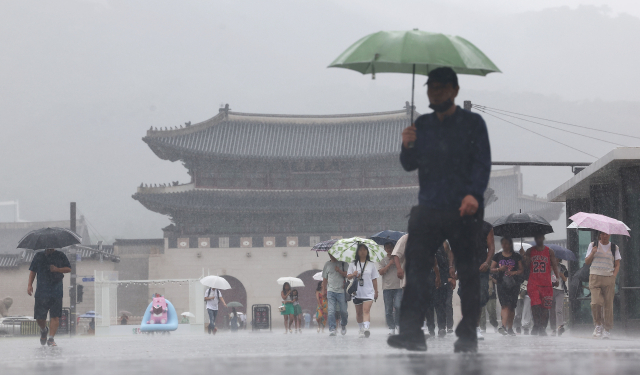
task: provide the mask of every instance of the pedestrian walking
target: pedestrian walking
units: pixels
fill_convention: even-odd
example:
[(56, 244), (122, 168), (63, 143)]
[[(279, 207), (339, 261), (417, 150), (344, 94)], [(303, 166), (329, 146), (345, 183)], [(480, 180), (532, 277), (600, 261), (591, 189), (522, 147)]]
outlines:
[(305, 324), (304, 327), (305, 329), (309, 329), (310, 328), (311, 316), (309, 313), (305, 312), (303, 315), (303, 319)]
[(373, 302), (377, 300), (378, 296), (378, 289), (377, 280), (379, 276), (378, 270), (370, 260), (369, 250), (367, 246), (363, 244), (359, 244), (356, 253), (356, 260), (349, 265), (347, 278), (350, 280), (357, 278), (358, 287), (353, 300), (356, 310), (356, 318), (360, 328), (359, 337), (367, 339), (370, 335), (370, 312)]
[(293, 316), (294, 312), (292, 291), (293, 291), (289, 283), (285, 282), (283, 285), (283, 288), (281, 292), (282, 304), (281, 314), (284, 318), (285, 334), (294, 332), (291, 329), (291, 325), (293, 321)]
[(322, 273), (323, 281), (323, 295), (327, 298), (328, 308), (328, 317), (330, 336), (336, 336), (337, 332), (336, 313), (336, 306), (339, 306), (340, 312), (341, 335), (346, 335), (347, 331), (348, 316), (347, 305), (347, 297), (345, 291), (345, 285), (347, 273), (349, 265), (345, 262), (339, 261), (329, 253), (330, 260), (324, 264)]
[(129, 317), (125, 314), (123, 313), (120, 318), (120, 325), (127, 325)]
[(496, 286), (497, 282), (493, 275), (490, 275), (489, 280), (489, 286), (488, 301), (484, 308), (481, 309), (480, 324), (481, 333), (484, 334), (487, 330), (486, 324), (487, 320), (487, 314), (489, 319), (490, 324), (494, 327), (494, 333), (498, 332), (497, 310), (497, 306), (496, 302), (497, 298)]
[[(292, 293), (293, 306), (294, 310), (293, 315), (293, 321), (296, 335), (298, 333), (302, 333), (301, 324), (302, 313), (302, 309), (299, 303), (299, 297), (298, 290), (293, 288)], [(291, 326), (291, 321), (290, 324)]]
[(517, 334), (521, 333), (525, 335), (529, 335), (532, 324), (531, 301), (527, 293), (528, 277), (528, 270), (525, 266), (525, 271), (524, 275), (525, 279), (520, 287), (520, 291), (518, 298), (517, 306), (515, 311), (514, 326)]
[(385, 316), (390, 335), (394, 335), (399, 330), (400, 308), (402, 297), (402, 281), (398, 276), (397, 268), (392, 254), (394, 249), (394, 243), (388, 242), (383, 246), (387, 256), (378, 263), (378, 271), (381, 276), (382, 280), (383, 298), (385, 306)]
[(323, 291), (323, 283), (321, 280), (318, 284), (316, 291), (316, 296), (317, 306), (316, 313), (317, 331), (318, 333), (323, 332), (327, 322), (328, 312), (327, 299)]
[[(552, 306), (550, 312), (550, 326), (552, 329), (552, 336), (560, 336), (565, 332), (564, 323), (565, 325), (564, 316), (564, 302), (566, 295), (566, 283), (563, 282), (562, 279), (554, 274), (552, 274), (553, 298)], [(565, 265), (560, 261), (558, 265), (560, 272), (567, 276), (568, 276), (568, 271)]]
[[(536, 245), (528, 249), (524, 253), (524, 266), (530, 269), (527, 287), (527, 291), (531, 301), (531, 305), (534, 327), (533, 325), (532, 335), (547, 336), (546, 331), (546, 326), (548, 325), (549, 315), (553, 299), (553, 292), (551, 280), (551, 269), (558, 276), (560, 273), (558, 269), (557, 260), (552, 249), (544, 245), (544, 235), (537, 234), (534, 238)], [(566, 283), (566, 277), (562, 274), (561, 277)], [(521, 248), (521, 256), (523, 251)]]
[(441, 338), (446, 336), (447, 317), (446, 316), (446, 307), (447, 289), (449, 289), (448, 276), (448, 272), (449, 262), (447, 249), (449, 248), (446, 240), (435, 254), (435, 258), (434, 266), (430, 273), (428, 287), (431, 291), (433, 297), (427, 306), (426, 313), (426, 321), (427, 327), (430, 337), (436, 337), (435, 329), (437, 320), (438, 331), (437, 336)]
[(621, 258), (618, 246), (610, 242), (610, 235), (606, 233), (600, 232), (598, 236), (598, 241), (590, 244), (587, 250), (587, 254), (584, 263), (590, 265), (589, 286), (591, 293), (591, 307), (593, 319), (595, 327), (593, 334), (594, 337), (606, 339), (610, 339), (610, 332), (613, 327), (613, 305), (615, 290), (615, 283), (620, 267)]
[(502, 325), (498, 330), (500, 334), (505, 335), (515, 336), (516, 334), (513, 329), (513, 324), (515, 316), (515, 312), (518, 302), (518, 296), (520, 292), (520, 286), (524, 269), (522, 261), (522, 256), (514, 251), (513, 246), (513, 239), (504, 237), (501, 239), (502, 251), (495, 254), (492, 261), (491, 270), (496, 276), (498, 297), (501, 305), (501, 319)]
[(413, 125), (403, 130), (400, 160), (405, 171), (418, 170), (420, 189), (418, 199), (420, 204), (412, 208), (408, 225), (408, 238), (406, 248), (406, 272), (407, 282), (401, 306), (400, 334), (389, 338), (387, 343), (392, 347), (426, 351), (426, 341), (421, 328), (427, 305), (432, 297), (429, 292), (424, 290), (436, 251), (444, 241), (448, 240), (455, 257), (455, 264), (462, 291), (461, 295), (462, 319), (456, 330), (458, 339), (454, 345), (454, 352), (477, 352), (477, 328), (480, 311), (480, 283), (479, 270), (475, 260), (484, 216), (484, 203), (483, 196), (488, 184), (491, 167), (491, 157), (488, 134), (485, 123), (481, 116), (453, 105), (459, 90), (457, 75), (451, 68), (436, 68), (429, 73), (427, 93), (433, 113), (420, 116)]
[[(37, 276), (37, 281), (35, 293), (34, 316), (41, 331), (40, 338), (40, 345), (57, 346), (54, 338), (59, 326), (59, 319), (62, 314), (63, 284), (64, 273), (71, 273), (71, 266), (67, 257), (63, 252), (50, 248), (36, 253), (30, 265), (27, 292), (30, 297), (34, 294), (33, 287), (33, 283)], [(47, 314), (50, 319), (49, 328), (46, 324)]]
[(219, 289), (212, 288), (208, 288), (205, 293), (205, 297), (206, 307), (209, 319), (208, 333), (215, 335), (217, 332), (217, 328), (215, 327), (215, 323), (218, 313), (219, 302), (222, 302), (223, 306), (227, 307), (226, 303), (223, 298)]
[(238, 314), (235, 307), (232, 307), (232, 311), (229, 318), (230, 318), (230, 331), (232, 332), (236, 332), (238, 331), (239, 319)]

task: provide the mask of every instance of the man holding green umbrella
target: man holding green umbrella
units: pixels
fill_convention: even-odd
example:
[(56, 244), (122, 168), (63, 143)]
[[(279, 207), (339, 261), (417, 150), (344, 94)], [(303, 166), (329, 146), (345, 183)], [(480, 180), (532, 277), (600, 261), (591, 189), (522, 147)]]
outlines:
[(456, 74), (452, 68), (436, 68), (429, 73), (427, 93), (434, 113), (419, 116), (414, 126), (407, 127), (402, 134), (402, 148), (400, 159), (403, 168), (409, 172), (418, 169), (420, 186), (419, 205), (412, 208), (408, 226), (409, 235), (406, 250), (406, 271), (407, 282), (400, 311), (400, 334), (389, 338), (388, 343), (393, 347), (419, 351), (426, 351), (426, 342), (421, 328), (428, 302), (432, 297), (426, 288), (429, 271), (433, 265), (435, 251), (447, 239), (455, 256), (455, 263), (461, 290), (461, 304), (463, 317), (456, 330), (458, 338), (453, 348), (457, 352), (477, 352), (477, 337), (476, 328), (480, 310), (480, 292), (479, 271), (474, 258), (484, 215), (483, 196), (488, 184), (491, 167), (490, 147), (486, 125), (481, 116), (462, 109), (454, 104), (459, 88)]

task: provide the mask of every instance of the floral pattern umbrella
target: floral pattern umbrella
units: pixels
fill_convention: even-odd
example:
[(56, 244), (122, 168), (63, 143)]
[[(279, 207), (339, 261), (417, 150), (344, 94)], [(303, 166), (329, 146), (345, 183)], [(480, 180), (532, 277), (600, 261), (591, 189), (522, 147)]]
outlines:
[(351, 238), (343, 239), (337, 241), (329, 250), (329, 254), (335, 257), (337, 260), (349, 263), (356, 259), (356, 250), (359, 244), (363, 244), (367, 246), (369, 250), (370, 258), (372, 262), (380, 262), (386, 255), (382, 246), (378, 245), (375, 241), (358, 237)]

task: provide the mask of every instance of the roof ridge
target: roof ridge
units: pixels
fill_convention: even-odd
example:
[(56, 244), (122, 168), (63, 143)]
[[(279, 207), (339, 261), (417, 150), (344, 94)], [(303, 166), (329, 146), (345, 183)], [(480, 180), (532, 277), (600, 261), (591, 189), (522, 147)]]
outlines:
[(268, 117), (297, 118), (301, 118), (305, 119), (310, 118), (337, 118), (360, 117), (365, 117), (396, 114), (407, 113), (406, 109), (400, 109), (402, 110), (388, 111), (378, 112), (358, 113), (336, 114), (319, 115), (285, 114), (268, 114), (252, 113), (229, 111), (228, 113), (231, 115), (241, 116), (256, 117)]

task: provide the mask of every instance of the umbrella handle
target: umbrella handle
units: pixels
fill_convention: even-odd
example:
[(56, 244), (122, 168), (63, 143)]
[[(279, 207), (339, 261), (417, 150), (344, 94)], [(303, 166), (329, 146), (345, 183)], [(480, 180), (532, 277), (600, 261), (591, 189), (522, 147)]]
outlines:
[[(412, 87), (411, 102), (411, 106), (410, 110), (411, 112), (410, 116), (411, 120), (410, 122), (410, 126), (414, 126), (413, 122), (414, 110), (414, 102), (415, 82), (415, 64), (413, 64), (412, 81)], [(408, 144), (408, 148), (410, 149), (414, 148), (415, 142), (411, 142)]]

